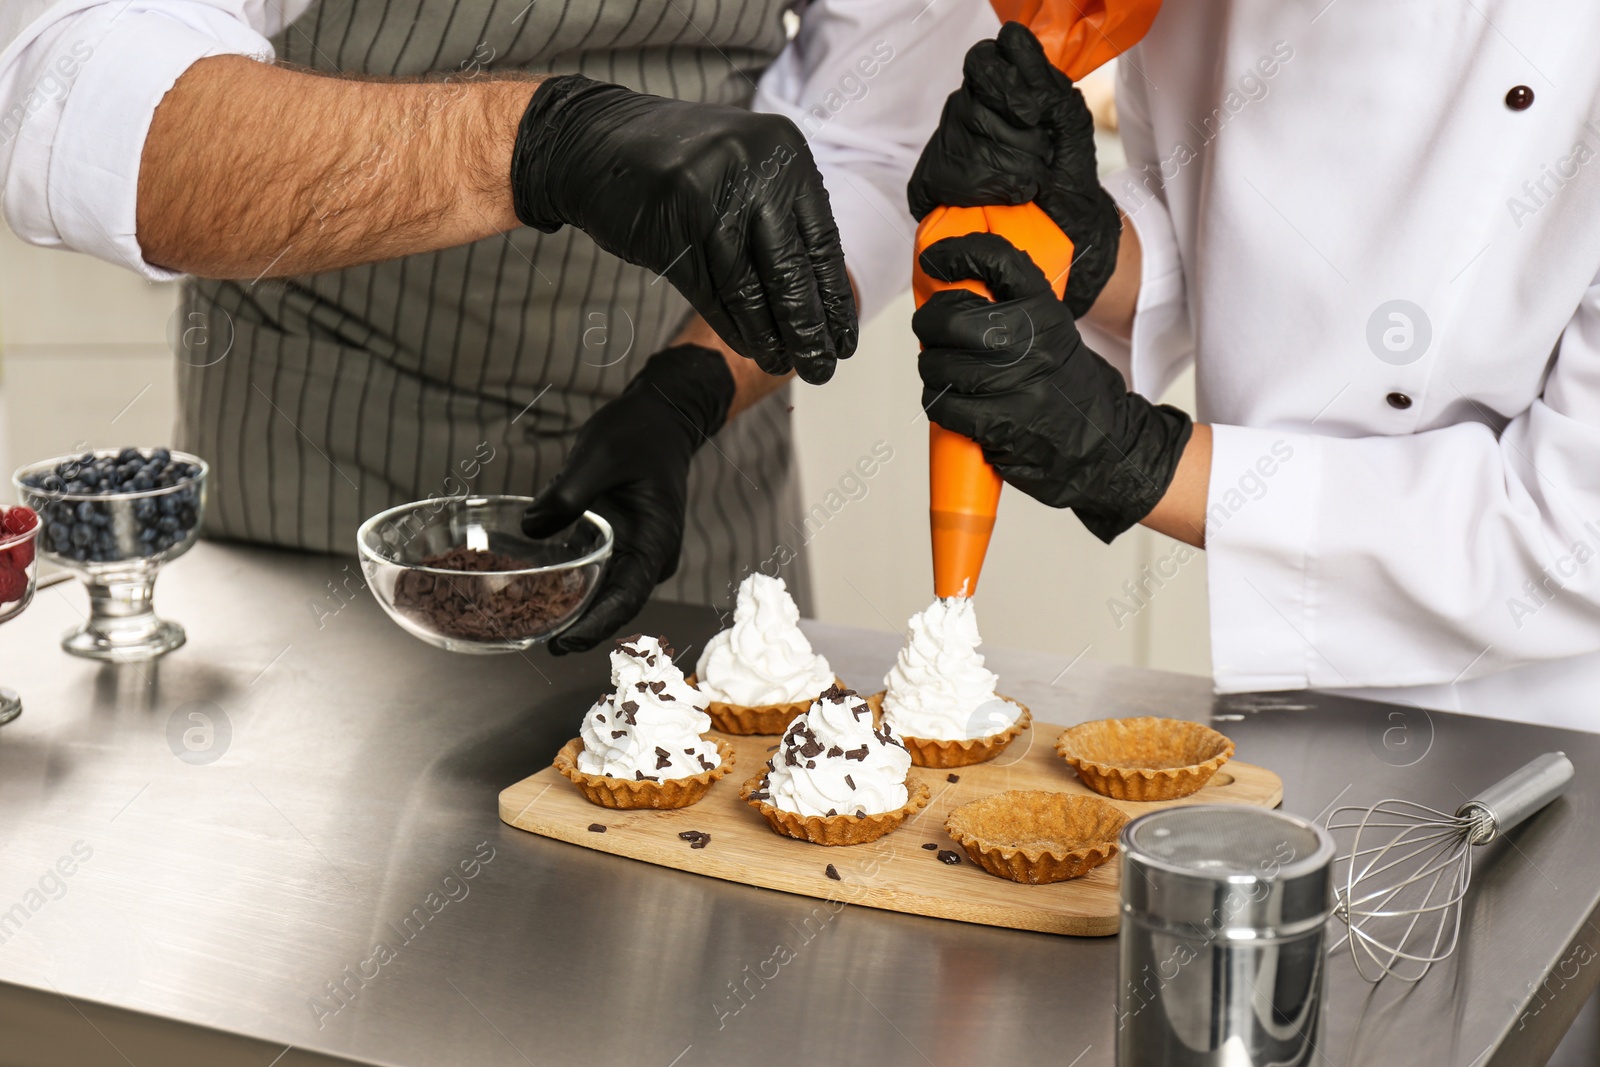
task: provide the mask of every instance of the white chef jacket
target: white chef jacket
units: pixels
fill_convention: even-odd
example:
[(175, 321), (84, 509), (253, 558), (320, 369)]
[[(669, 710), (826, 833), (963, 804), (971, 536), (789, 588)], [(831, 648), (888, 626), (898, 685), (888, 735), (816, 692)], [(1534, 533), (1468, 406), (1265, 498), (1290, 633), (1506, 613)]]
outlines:
[[(1089, 340), (1125, 368), (1138, 392), (1156, 395), (1191, 358), (1196, 368), (1199, 418), (1215, 426), (1206, 533), (1214, 671), (1219, 691), (1333, 688), (1437, 708), (1600, 731), (1600, 235), (1600, 5), (1573, 0), (1454, 2), (1191, 0), (1166, 3), (1147, 38), (1119, 64), (1118, 106), (1130, 168), (1106, 180), (1143, 244), (1143, 279), (1129, 345), (1097, 334)], [(1518, 85), (1532, 91), (1532, 106), (1514, 110), (1507, 93)]]
[[(201, 58), (221, 54), (273, 55), (267, 39), (308, 9), (313, 0), (2, 0), (0, 8), (0, 192), (7, 224), (29, 243), (84, 252), (162, 280), (175, 275), (144, 261), (135, 234), (136, 182), (143, 145), (155, 107), (185, 69)], [(999, 24), (989, 5), (942, 0), (813, 0), (802, 6), (799, 32), (761, 79), (752, 107), (790, 116), (805, 132), (827, 188), (847, 260), (859, 291), (864, 319), (909, 286), (914, 224), (905, 207), (905, 183), (937, 120), (944, 98), (960, 84), (963, 54), (972, 43), (995, 34)]]

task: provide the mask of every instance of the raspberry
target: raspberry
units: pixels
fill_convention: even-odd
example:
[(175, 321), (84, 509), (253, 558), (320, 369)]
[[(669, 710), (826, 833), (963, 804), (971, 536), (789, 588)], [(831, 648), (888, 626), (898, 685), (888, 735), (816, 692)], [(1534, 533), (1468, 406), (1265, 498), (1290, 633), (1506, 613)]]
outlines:
[(7, 568), (0, 568), (0, 603), (10, 603), (22, 600), (26, 594), (28, 585), (27, 575), (24, 571)]
[(0, 518), (0, 525), (7, 534), (13, 535), (25, 533), (34, 528), (38, 522), (38, 515), (31, 509), (22, 505), (16, 505), (4, 510), (3, 518)]
[(23, 542), (8, 548), (0, 549), (0, 556), (6, 560), (10, 567), (22, 572), (33, 562), (35, 554), (35, 542), (31, 538)]

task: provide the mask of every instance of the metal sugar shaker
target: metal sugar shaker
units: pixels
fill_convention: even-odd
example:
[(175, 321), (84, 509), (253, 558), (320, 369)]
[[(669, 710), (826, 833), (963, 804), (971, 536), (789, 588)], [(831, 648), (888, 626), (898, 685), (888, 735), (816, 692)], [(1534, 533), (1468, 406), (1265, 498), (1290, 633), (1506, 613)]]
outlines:
[(1198, 805), (1157, 811), (1130, 822), (1122, 831), (1121, 924), (1116, 1034), (1119, 1067), (1289, 1067), (1314, 1061), (1325, 975), (1326, 926), (1333, 904), (1331, 869), (1335, 848), (1331, 835), (1314, 823), (1279, 812), (1244, 806)]

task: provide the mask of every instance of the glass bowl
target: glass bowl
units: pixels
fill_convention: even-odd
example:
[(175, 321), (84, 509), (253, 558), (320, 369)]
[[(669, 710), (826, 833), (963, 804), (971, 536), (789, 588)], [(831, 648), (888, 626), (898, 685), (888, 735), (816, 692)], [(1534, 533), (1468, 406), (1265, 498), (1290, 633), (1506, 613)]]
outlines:
[[(37, 520), (30, 530), (17, 534), (0, 532), (0, 624), (8, 621), (22, 612), (30, 604), (36, 588), (37, 561), (35, 552), (36, 539), (43, 526)], [(21, 700), (16, 691), (0, 686), (0, 726), (18, 717), (22, 710)]]
[(370, 517), (357, 532), (358, 547), (367, 584), (386, 612), (405, 630), (427, 643), (454, 652), (485, 654), (522, 651), (559, 633), (580, 615), (594, 594), (614, 541), (610, 523), (591, 512), (549, 539), (530, 539), (521, 532), (521, 517), (533, 498), (524, 496), (490, 495), (435, 498), (401, 505)]
[[(45, 559), (80, 576), (88, 591), (91, 611), (86, 622), (63, 637), (63, 650), (87, 658), (122, 662), (152, 659), (183, 645), (186, 633), (178, 624), (158, 618), (153, 611), (153, 585), (162, 566), (188, 551), (196, 541), (204, 509), (208, 466), (196, 456), (163, 448), (145, 449), (102, 450), (42, 461), (20, 468), (12, 477), (21, 501), (40, 514), (38, 548)], [(115, 490), (101, 492), (110, 482), (98, 472), (108, 464), (117, 468), (122, 481)]]

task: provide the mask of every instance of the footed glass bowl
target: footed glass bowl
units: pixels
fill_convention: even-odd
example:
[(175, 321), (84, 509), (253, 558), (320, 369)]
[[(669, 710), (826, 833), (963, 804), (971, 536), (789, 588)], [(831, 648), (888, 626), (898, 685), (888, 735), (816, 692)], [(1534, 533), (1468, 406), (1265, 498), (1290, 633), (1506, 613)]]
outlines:
[(67, 633), (61, 644), (68, 653), (93, 659), (123, 662), (151, 659), (181, 646), (187, 638), (181, 625), (158, 618), (153, 611), (153, 587), (159, 570), (194, 546), (203, 515), (208, 466), (196, 456), (163, 448), (145, 449), (124, 448), (59, 457), (24, 466), (12, 478), (22, 502), (40, 514), (38, 548), (46, 559), (79, 575), (89, 592), (90, 615), (83, 625)]
[[(36, 521), (30, 530), (20, 533), (0, 532), (0, 624), (17, 616), (28, 607), (35, 592), (37, 565), (35, 553), (37, 537), (41, 528)], [(18, 694), (12, 689), (0, 687), (0, 725), (10, 722), (22, 712), (22, 703)]]
[(520, 651), (550, 638), (573, 623), (592, 599), (613, 544), (613, 530), (601, 516), (589, 513), (553, 537), (535, 541), (521, 533), (521, 518), (532, 497), (491, 495), (428, 499), (391, 508), (368, 519), (357, 533), (358, 548), (367, 584), (385, 611), (404, 629), (425, 642), (450, 651), (481, 654)]

